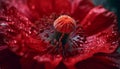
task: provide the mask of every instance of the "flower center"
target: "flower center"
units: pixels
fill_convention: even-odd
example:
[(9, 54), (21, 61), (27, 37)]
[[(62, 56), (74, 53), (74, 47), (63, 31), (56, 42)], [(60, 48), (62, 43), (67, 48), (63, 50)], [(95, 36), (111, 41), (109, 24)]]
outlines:
[(70, 57), (75, 55), (79, 53), (79, 54), (82, 53), (80, 54), (84, 53), (83, 51), (84, 47), (82, 46), (86, 40), (85, 35), (84, 37), (84, 33), (81, 26), (75, 24), (77, 24), (77, 21), (70, 17), (71, 16), (65, 15), (61, 15), (63, 14), (59, 15), (54, 13), (49, 16), (45, 16), (39, 20), (35, 22), (35, 24), (38, 30), (38, 35), (37, 35), (39, 39), (43, 41), (43, 42), (47, 44), (47, 47), (43, 53), (47, 53), (55, 55), (62, 55), (64, 57)]
[(68, 40), (69, 34), (75, 30), (76, 24), (75, 20), (69, 16), (67, 15), (63, 15), (59, 17), (55, 20), (53, 25), (56, 31), (55, 32), (53, 38), (54, 39), (57, 41), (55, 42), (56, 41), (52, 41), (52, 44), (55, 44), (56, 48), (57, 52), (59, 48), (60, 49), (61, 46), (62, 48), (62, 54), (64, 57), (66, 53), (65, 50), (65, 46)]
[(53, 24), (55, 28), (58, 32), (65, 33), (69, 34), (70, 32), (71, 34), (72, 30), (73, 32), (76, 26), (76, 23), (74, 19), (67, 15), (63, 15), (59, 17), (54, 21), (54, 24)]

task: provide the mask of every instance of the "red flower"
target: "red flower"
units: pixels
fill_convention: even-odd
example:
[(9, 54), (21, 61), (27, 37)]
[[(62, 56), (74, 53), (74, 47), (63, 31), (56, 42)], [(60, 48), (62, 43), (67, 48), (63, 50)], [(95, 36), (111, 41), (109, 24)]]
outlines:
[[(112, 12), (110, 12), (101, 6), (95, 7), (90, 1), (86, 0), (34, 0), (22, 1), (22, 0), (18, 2), (15, 0), (9, 3), (9, 0), (4, 2), (10, 5), (7, 5), (7, 6), (1, 3), (2, 5), (0, 13), (0, 34), (5, 36), (0, 40), (2, 41), (1, 45), (5, 45), (9, 46), (10, 49), (18, 55), (22, 56), (21, 61), (21, 62), (23, 69), (38, 69), (42, 68), (49, 69), (59, 68), (59, 65), (62, 65), (67, 68), (71, 69), (75, 68), (75, 66), (77, 63), (87, 59), (93, 56), (94, 54), (99, 53), (111, 53), (115, 51), (118, 46), (118, 36), (116, 15)], [(15, 7), (10, 7), (11, 5)]]

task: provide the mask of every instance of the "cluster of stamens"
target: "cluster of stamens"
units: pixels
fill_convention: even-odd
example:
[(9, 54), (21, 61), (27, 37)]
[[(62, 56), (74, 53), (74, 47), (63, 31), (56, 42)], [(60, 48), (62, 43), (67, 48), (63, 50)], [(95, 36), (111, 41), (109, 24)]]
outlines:
[[(74, 54), (73, 51), (77, 51), (77, 48), (79, 48), (80, 44), (84, 43), (84, 37), (80, 35), (80, 33), (78, 35), (78, 32), (80, 32), (82, 31), (78, 31), (77, 28), (76, 24), (76, 20), (75, 20), (69, 16), (67, 15), (62, 15), (58, 17), (57, 15), (57, 18), (51, 15), (51, 16), (46, 18), (44, 17), (41, 22), (37, 24), (39, 24), (40, 32), (43, 32), (39, 34), (39, 37), (43, 40), (48, 41), (48, 49), (46, 49), (46, 53), (54, 54), (58, 55), (56, 54), (59, 54), (65, 57), (70, 56), (71, 56), (75, 55), (76, 53)], [(49, 20), (47, 20), (45, 19), (49, 19)], [(50, 22), (49, 21), (50, 19)], [(76, 31), (77, 29), (77, 32)]]

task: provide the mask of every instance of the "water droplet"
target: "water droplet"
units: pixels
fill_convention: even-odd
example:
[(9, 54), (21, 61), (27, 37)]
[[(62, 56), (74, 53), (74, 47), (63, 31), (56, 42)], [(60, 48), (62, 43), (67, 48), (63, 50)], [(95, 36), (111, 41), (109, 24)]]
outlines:
[(56, 55), (57, 58), (60, 58), (60, 55)]
[(18, 53), (22, 56), (25, 54), (22, 52)]
[(8, 25), (6, 22), (0, 22), (0, 25), (4, 27)]
[(29, 31), (29, 34), (31, 34), (31, 31)]
[(34, 11), (35, 7), (33, 4), (31, 7)]

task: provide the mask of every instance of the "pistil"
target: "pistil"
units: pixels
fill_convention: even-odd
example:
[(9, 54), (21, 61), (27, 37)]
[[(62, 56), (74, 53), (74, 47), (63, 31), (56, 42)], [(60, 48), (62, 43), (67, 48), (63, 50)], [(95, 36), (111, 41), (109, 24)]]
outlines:
[(50, 42), (54, 45), (56, 49), (55, 53), (57, 50), (58, 52), (61, 46), (62, 48), (62, 55), (65, 56), (66, 52), (65, 54), (66, 49), (65, 51), (65, 46), (68, 40), (70, 33), (71, 33), (75, 30), (76, 24), (75, 20), (69, 16), (67, 15), (62, 15), (56, 19), (53, 24), (54, 28), (55, 28), (55, 32), (53, 38), (54, 39)]

